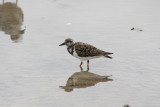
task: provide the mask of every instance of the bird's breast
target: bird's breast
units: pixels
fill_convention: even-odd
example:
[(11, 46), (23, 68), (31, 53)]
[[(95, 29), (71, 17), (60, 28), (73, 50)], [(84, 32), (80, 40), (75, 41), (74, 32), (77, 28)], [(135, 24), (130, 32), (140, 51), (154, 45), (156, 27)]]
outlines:
[(68, 47), (67, 49), (70, 54), (73, 55), (74, 51), (74, 47)]

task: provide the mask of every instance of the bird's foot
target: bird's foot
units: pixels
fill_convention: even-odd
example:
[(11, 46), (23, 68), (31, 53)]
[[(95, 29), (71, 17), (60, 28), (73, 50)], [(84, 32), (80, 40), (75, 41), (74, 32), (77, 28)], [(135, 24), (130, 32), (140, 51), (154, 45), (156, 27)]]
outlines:
[(89, 68), (88, 67), (86, 72), (89, 72)]
[(81, 72), (83, 72), (83, 68), (81, 67), (80, 66)]

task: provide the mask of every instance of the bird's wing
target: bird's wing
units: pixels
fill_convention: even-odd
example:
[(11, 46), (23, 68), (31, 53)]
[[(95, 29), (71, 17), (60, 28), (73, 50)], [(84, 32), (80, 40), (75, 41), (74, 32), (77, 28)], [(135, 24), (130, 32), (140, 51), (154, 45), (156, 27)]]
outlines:
[(89, 57), (92, 56), (90, 57), (94, 56), (98, 56), (103, 55), (103, 51), (102, 51), (91, 45), (84, 43), (80, 42), (76, 42), (78, 43), (75, 43), (75, 50), (78, 55), (78, 56), (83, 57)]

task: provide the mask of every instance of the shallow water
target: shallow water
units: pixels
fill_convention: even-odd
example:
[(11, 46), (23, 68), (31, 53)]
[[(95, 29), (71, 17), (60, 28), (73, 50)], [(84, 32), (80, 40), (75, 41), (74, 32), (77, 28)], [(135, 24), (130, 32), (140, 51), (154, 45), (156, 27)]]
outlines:
[[(71, 107), (90, 107), (104, 106), (111, 107), (121, 107), (125, 104), (128, 104), (132, 107), (160, 107), (160, 65), (160, 35), (160, 17), (159, 8), (160, 1), (144, 0), (71, 0), (19, 0), (16, 6), (16, 0), (5, 0), (5, 2), (12, 2), (11, 6), (16, 9), (4, 9), (2, 0), (0, 2), (0, 107), (7, 107)], [(68, 54), (66, 47), (59, 47), (58, 45), (64, 41), (67, 37), (73, 38), (76, 41), (86, 42), (106, 51), (113, 52), (114, 54), (112, 60), (103, 58), (91, 60), (90, 63), (90, 70), (87, 75), (86, 72), (81, 72), (79, 67), (80, 61)], [(139, 31), (138, 29), (131, 31), (131, 27), (139, 28), (144, 31)], [(105, 79), (109, 79), (111, 81), (104, 80), (105, 76), (111, 76)], [(84, 63), (82, 68), (86, 69), (86, 63)], [(65, 91), (65, 88), (69, 86), (69, 91)]]

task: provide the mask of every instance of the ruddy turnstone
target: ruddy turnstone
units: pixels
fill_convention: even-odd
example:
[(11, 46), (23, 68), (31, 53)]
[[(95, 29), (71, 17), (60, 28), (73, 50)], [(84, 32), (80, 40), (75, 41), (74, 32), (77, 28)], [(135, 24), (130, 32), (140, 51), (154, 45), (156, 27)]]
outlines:
[(112, 54), (114, 53), (106, 52), (95, 47), (86, 43), (78, 42), (74, 42), (72, 39), (68, 38), (69, 39), (65, 39), (65, 40), (62, 44), (58, 45), (61, 46), (66, 45), (67, 47), (68, 52), (73, 56), (81, 60), (80, 66), (81, 70), (83, 70), (82, 67), (83, 61), (87, 60), (87, 72), (89, 69), (89, 60), (91, 59), (103, 57), (112, 59), (113, 58), (108, 55)]

